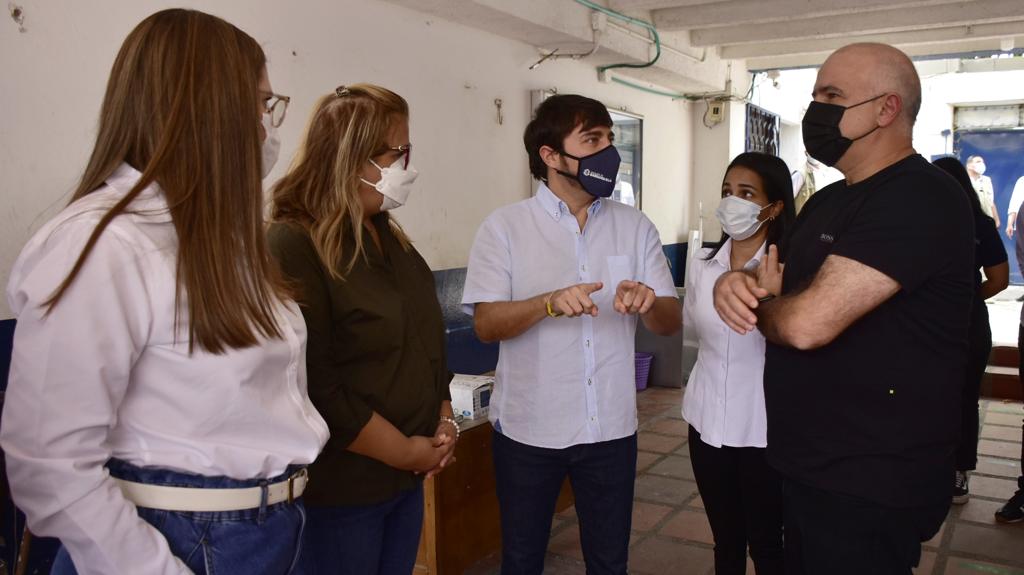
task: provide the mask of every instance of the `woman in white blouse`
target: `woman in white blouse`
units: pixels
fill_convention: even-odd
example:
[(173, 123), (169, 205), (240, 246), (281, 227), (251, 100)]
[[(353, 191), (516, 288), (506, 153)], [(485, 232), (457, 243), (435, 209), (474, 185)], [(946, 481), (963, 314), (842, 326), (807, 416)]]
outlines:
[(722, 240), (713, 248), (703, 248), (688, 267), (684, 305), (684, 325), (696, 332), (699, 340), (698, 357), (687, 384), (682, 410), (689, 427), (689, 449), (694, 472), (714, 536), (716, 575), (744, 575), (748, 545), (758, 575), (783, 574), (782, 501), (781, 480), (765, 461), (766, 419), (763, 387), (765, 339), (758, 331), (739, 336), (722, 322), (713, 306), (713, 286), (720, 275), (729, 270), (756, 269), (769, 246), (776, 246), (784, 256), (786, 238), (795, 218), (792, 183), (786, 164), (777, 157), (760, 153), (745, 153), (736, 157), (727, 169), (722, 185), (722, 199), (716, 213), (723, 229)]
[(308, 399), (305, 380), (305, 324), (277, 272), (264, 240), (261, 180), (277, 156), (273, 129), (282, 121), (286, 98), (273, 96), (262, 50), (253, 38), (219, 18), (191, 10), (164, 10), (145, 19), (128, 36), (115, 60), (102, 108), (96, 145), (71, 203), (28, 242), (14, 266), (6, 295), (18, 321), (1, 435), (14, 502), (23, 509), (33, 532), (62, 540), (52, 573), (149, 575), (195, 573), (285, 574), (296, 560), (304, 517), (300, 496), (306, 484), (304, 466), (314, 460), (329, 435), (325, 424)]

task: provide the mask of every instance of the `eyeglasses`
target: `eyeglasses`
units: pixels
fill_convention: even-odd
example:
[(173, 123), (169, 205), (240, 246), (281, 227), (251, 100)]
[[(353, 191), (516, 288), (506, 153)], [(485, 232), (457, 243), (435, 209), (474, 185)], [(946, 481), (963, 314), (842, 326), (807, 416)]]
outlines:
[(383, 148), (381, 152), (377, 154), (377, 156), (382, 155), (390, 151), (397, 152), (398, 154), (398, 159), (404, 159), (403, 165), (403, 169), (408, 169), (411, 158), (411, 144), (405, 144), (400, 146)]
[(290, 97), (276, 94), (270, 94), (268, 99), (264, 101), (265, 113), (269, 114), (271, 118), (271, 125), (276, 128), (281, 126), (285, 118), (288, 105), (290, 101)]

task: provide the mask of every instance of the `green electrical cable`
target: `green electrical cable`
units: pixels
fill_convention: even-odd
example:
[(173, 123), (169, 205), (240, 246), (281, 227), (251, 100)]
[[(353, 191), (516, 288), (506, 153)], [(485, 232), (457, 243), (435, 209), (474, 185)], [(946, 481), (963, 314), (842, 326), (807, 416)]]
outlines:
[[(615, 68), (628, 68), (639, 69), (653, 66), (659, 60), (661, 53), (660, 37), (656, 29), (651, 23), (622, 14), (595, 3), (590, 0), (574, 0), (579, 4), (605, 14), (611, 17), (645, 28), (650, 32), (656, 48), (656, 54), (649, 62), (642, 64), (622, 63), (597, 67), (598, 73)], [(707, 99), (703, 96), (696, 96), (659, 90), (638, 84), (612, 76), (611, 81), (645, 92), (666, 97), (691, 101), (697, 101)]]
[(613, 76), (611, 79), (612, 81), (638, 90), (657, 95), (665, 96), (675, 99), (684, 99), (688, 100), (699, 99), (685, 94), (668, 92), (633, 83)]
[[(588, 0), (574, 0), (579, 4), (600, 12), (612, 17), (647, 29), (651, 34), (656, 50), (656, 54), (650, 61), (643, 64), (623, 63), (602, 66), (598, 67), (598, 71), (601, 72), (611, 69), (618, 68), (628, 68), (639, 69), (653, 66), (661, 56), (661, 47), (660, 38), (656, 29), (653, 25), (645, 21), (628, 16), (612, 10)], [(665, 93), (661, 95), (669, 95)]]

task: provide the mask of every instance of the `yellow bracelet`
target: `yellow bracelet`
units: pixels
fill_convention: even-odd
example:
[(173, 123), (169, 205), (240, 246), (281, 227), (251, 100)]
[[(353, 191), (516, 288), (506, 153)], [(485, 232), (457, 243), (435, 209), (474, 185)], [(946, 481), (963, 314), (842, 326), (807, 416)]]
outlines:
[(554, 293), (555, 292), (551, 292), (546, 299), (545, 302), (546, 311), (548, 316), (554, 318), (561, 317), (564, 313), (554, 311), (550, 300)]

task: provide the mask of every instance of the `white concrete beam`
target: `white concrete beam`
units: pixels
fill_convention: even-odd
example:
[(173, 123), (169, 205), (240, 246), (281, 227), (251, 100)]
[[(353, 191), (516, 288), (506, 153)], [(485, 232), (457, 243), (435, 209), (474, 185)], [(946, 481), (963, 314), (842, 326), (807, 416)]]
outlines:
[(870, 10), (862, 13), (845, 15), (841, 17), (818, 17), (792, 20), (770, 25), (750, 24), (728, 27), (697, 29), (691, 31), (691, 43), (696, 46), (754, 43), (805, 38), (824, 38), (860, 34), (901, 31), (971, 24), (996, 23), (1008, 20), (1024, 19), (1024, 3), (1020, 0), (982, 0), (975, 2), (962, 2), (925, 7)]
[(651, 10), (669, 8), (673, 8), (683, 6), (695, 6), (719, 3), (725, 3), (730, 0), (609, 0), (608, 6), (613, 10), (619, 11), (634, 10)]
[[(961, 54), (973, 52), (994, 51), (1000, 51), (1000, 39), (972, 39), (952, 42), (943, 42), (905, 46), (897, 46), (911, 57), (916, 58), (944, 56), (955, 57)], [(750, 71), (814, 67), (820, 66), (833, 50), (811, 54), (805, 54), (774, 56), (759, 58), (750, 58), (745, 61)], [(1014, 37), (1015, 42), (1019, 45), (1024, 45), (1024, 35)]]
[[(582, 52), (592, 40), (591, 9), (572, 1), (553, 2), (548, 0), (420, 0), (388, 0), (392, 3), (545, 49), (564, 47), (563, 51)], [(673, 49), (667, 42), (663, 42), (662, 56), (654, 66), (640, 70), (617, 69), (616, 73), (655, 82), (673, 90), (689, 92), (722, 91), (725, 87), (724, 66), (714, 49), (702, 50)], [(642, 30), (611, 19), (600, 37), (600, 49), (585, 61), (595, 67), (619, 63), (642, 63), (650, 60), (654, 53), (652, 42)]]
[(879, 42), (902, 46), (960, 40), (999, 38), (1024, 34), (1024, 20), (1003, 23), (972, 25), (889, 33), (847, 36), (817, 40), (794, 40), (753, 44), (742, 44), (723, 46), (720, 50), (720, 56), (725, 59), (742, 59), (795, 54), (817, 53), (834, 50), (851, 43), (860, 42)]
[(954, 3), (962, 0), (783, 0), (729, 0), (731, 1), (685, 6), (675, 2), (675, 7), (648, 7), (654, 11), (654, 22), (659, 30), (675, 30), (733, 26), (751, 23), (781, 22), (795, 19), (860, 13), (873, 8), (909, 8)]

